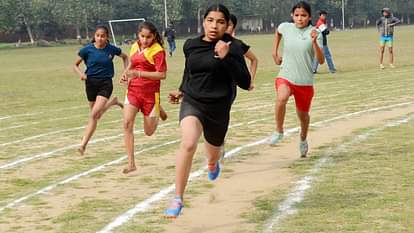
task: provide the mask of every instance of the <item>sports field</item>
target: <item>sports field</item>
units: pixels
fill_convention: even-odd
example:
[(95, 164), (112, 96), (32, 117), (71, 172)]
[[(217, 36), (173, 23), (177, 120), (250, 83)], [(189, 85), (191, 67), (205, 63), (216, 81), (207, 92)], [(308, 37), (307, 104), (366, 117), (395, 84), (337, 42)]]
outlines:
[[(142, 129), (142, 116), (138, 115), (135, 129), (137, 171), (127, 175), (122, 174), (122, 169), (126, 164), (126, 154), (123, 144), (122, 111), (118, 108), (111, 108), (99, 122), (98, 128), (83, 158), (76, 153), (89, 113), (83, 84), (71, 69), (80, 46), (40, 48), (0, 49), (0, 232), (163, 232), (226, 232), (414, 232), (414, 126), (414, 46), (412, 42), (413, 26), (402, 26), (396, 29), (395, 42), (396, 69), (379, 70), (377, 55), (379, 42), (376, 30), (368, 29), (330, 33), (329, 44), (338, 71), (335, 75), (327, 73), (327, 66), (323, 65), (316, 76), (316, 93), (311, 112), (310, 151), (308, 159), (299, 159), (297, 121), (292, 98), (288, 106), (285, 124), (288, 135), (278, 147), (267, 146), (266, 140), (274, 130), (274, 78), (278, 71), (271, 57), (273, 35), (240, 36), (260, 59), (255, 90), (251, 92), (240, 91), (232, 109), (231, 122), (226, 141), (227, 156), (222, 173), (217, 181), (210, 182), (204, 169), (206, 164), (202, 145), (198, 149), (192, 169), (192, 179), (185, 197), (185, 206), (182, 216), (175, 220), (164, 219), (163, 212), (173, 194), (175, 175), (175, 154), (180, 138), (177, 118), (179, 106), (167, 104), (167, 92), (177, 89), (181, 80), (184, 61), (181, 50), (184, 40), (178, 40), (178, 53), (168, 59), (168, 77), (162, 84), (162, 104), (169, 115), (167, 122), (161, 122), (154, 137), (144, 136)], [(123, 86), (114, 84), (114, 94), (123, 100), (125, 90)], [(116, 71), (119, 76), (121, 69), (121, 59), (116, 59)], [(125, 52), (130, 48), (122, 47)]]

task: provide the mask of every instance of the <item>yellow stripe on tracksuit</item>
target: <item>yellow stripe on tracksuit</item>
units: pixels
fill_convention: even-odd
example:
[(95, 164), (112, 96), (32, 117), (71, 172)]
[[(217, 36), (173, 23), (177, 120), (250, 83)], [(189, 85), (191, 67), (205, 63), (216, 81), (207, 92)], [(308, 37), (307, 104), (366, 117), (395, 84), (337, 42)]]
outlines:
[(155, 94), (155, 106), (154, 104), (155, 112), (156, 116), (159, 117), (160, 115), (160, 94), (161, 93), (157, 92)]
[[(164, 50), (162, 46), (158, 43), (153, 43), (150, 47), (145, 49), (143, 52), (144, 52), (144, 56), (149, 63), (153, 65), (155, 64), (154, 57), (157, 53)], [(135, 53), (139, 51), (139, 46), (138, 42), (135, 42), (132, 46), (130, 52), (130, 57), (132, 57)]]

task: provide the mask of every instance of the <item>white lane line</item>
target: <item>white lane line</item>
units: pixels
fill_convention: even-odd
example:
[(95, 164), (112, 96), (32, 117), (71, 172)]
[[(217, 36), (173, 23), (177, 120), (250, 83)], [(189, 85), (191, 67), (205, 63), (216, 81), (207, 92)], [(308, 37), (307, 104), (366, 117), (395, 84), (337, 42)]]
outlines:
[[(41, 153), (36, 155), (32, 155), (15, 161), (0, 165), (0, 170), (9, 169), (13, 168), (23, 163), (25, 163), (33, 160), (37, 160), (37, 159), (50, 157), (54, 154), (60, 152), (66, 151), (66, 150), (78, 148), (81, 145), (78, 143), (79, 144), (74, 144), (59, 148), (58, 149), (47, 152)], [(115, 139), (123, 136), (124, 134), (123, 133), (117, 135), (105, 137), (103, 138), (92, 140), (87, 145), (94, 144), (99, 142), (103, 142)], [(159, 126), (160, 128), (175, 124), (177, 123), (166, 123), (168, 124), (163, 124)], [(142, 129), (135, 132), (133, 133), (140, 133), (144, 131)]]
[(308, 175), (304, 177), (297, 182), (295, 187), (292, 192), (288, 194), (286, 199), (281, 203), (279, 204), (278, 209), (265, 226), (264, 233), (272, 233), (285, 218), (298, 212), (298, 209), (296, 208), (297, 204), (301, 203), (304, 199), (306, 191), (312, 187), (314, 181), (320, 170), (327, 162), (331, 161), (331, 156), (336, 153), (346, 152), (346, 148), (352, 145), (359, 143), (364, 140), (376, 133), (390, 127), (394, 127), (408, 122), (411, 120), (411, 116), (407, 118), (395, 120), (386, 124), (382, 126), (368, 131), (355, 137), (349, 142), (340, 145), (335, 148), (329, 149), (327, 153), (319, 159), (318, 159), (316, 163), (308, 173)]
[[(2, 207), (0, 207), (0, 213), (7, 208), (12, 208), (24, 201), (37, 195), (45, 193), (55, 188), (59, 185), (65, 184), (71, 182), (89, 174), (100, 171), (108, 166), (116, 164), (127, 158), (124, 156), (118, 159), (104, 164), (79, 174), (77, 174), (66, 179), (48, 186), (36, 192), (17, 199)], [(235, 154), (243, 149), (265, 143), (270, 139), (265, 138), (264, 139), (242, 146), (233, 149), (226, 153), (225, 157), (227, 158), (231, 157)], [(357, 112), (348, 114), (342, 115), (342, 118), (346, 118), (354, 115), (357, 113), (362, 113), (395, 107), (402, 106), (412, 103), (413, 102), (407, 102), (409, 103), (404, 103), (380, 107)], [(179, 142), (179, 139), (174, 140), (157, 146), (146, 148), (136, 153), (140, 153), (151, 150), (156, 149), (163, 146), (168, 145)], [(167, 192), (158, 198), (158, 194), (146, 200), (150, 200), (152, 204), (151, 200), (158, 201), (167, 194), (171, 192), (170, 187), (168, 188), (161, 190), (160, 194), (161, 193)], [(335, 117), (330, 119), (311, 124), (311, 126), (317, 126), (341, 118)], [(191, 180), (199, 176), (204, 173), (204, 169), (191, 174), (190, 179)], [(264, 118), (247, 122), (247, 125), (253, 124), (258, 122), (270, 119), (271, 117), (267, 118)], [(286, 131), (286, 137), (290, 134), (299, 130), (299, 126)], [(132, 209), (134, 213), (142, 212), (141, 207)], [(229, 128), (242, 126), (243, 124), (239, 123), (231, 126)], [(145, 206), (149, 203), (145, 203), (144, 202)], [(121, 217), (122, 220), (125, 217)]]
[[(35, 112), (29, 113), (25, 113), (12, 115), (4, 116), (3, 117), (3, 118), (6, 117), (5, 119), (15, 118), (17, 117), (32, 116), (44, 114), (52, 112), (57, 112), (67, 110), (82, 108), (87, 108), (86, 104), (81, 106), (76, 106), (61, 108), (48, 111)], [(2, 117), (0, 117), (0, 121), (2, 118)]]
[[(14, 167), (23, 163), (42, 158), (50, 157), (52, 155), (56, 153), (61, 152), (79, 147), (81, 145), (79, 144), (74, 144), (63, 147), (47, 152), (42, 153), (35, 155), (30, 155), (21, 159), (11, 162), (4, 164), (0, 164), (0, 170), (13, 168)], [(118, 138), (123, 136), (123, 134), (118, 134), (118, 135), (106, 137), (99, 139), (92, 140), (89, 144), (94, 144), (100, 142)], [(388, 106), (384, 106), (386, 107), (373, 108), (373, 109), (356, 112), (350, 114), (357, 115), (363, 113), (367, 111), (376, 111), (381, 110), (385, 108), (391, 108)], [(273, 105), (271, 104), (267, 105), (263, 105), (248, 109), (250, 110), (254, 110), (268, 107)], [(407, 103), (402, 103), (394, 105), (389, 105), (392, 107), (397, 107), (411, 104), (412, 102), (405, 102)], [(161, 125), (159, 126), (162, 127), (172, 124), (174, 123), (170, 123)], [(241, 110), (236, 110), (232, 111), (232, 113), (240, 111), (244, 111), (244, 109), (239, 109)], [(334, 119), (334, 120), (343, 118), (340, 115), (339, 118)], [(139, 131), (140, 132), (143, 130)]]
[[(139, 203), (134, 207), (123, 214), (119, 216), (113, 221), (104, 227), (99, 233), (108, 233), (113, 232), (114, 229), (122, 225), (127, 222), (137, 214), (145, 211), (152, 207), (151, 204), (155, 203), (161, 200), (174, 190), (175, 185), (170, 185), (154, 195)], [(379, 107), (356, 112), (352, 113), (345, 114), (335, 117), (312, 124), (310, 126), (319, 126), (339, 119), (343, 119), (360, 114), (365, 113), (372, 112), (395, 107), (399, 107), (408, 105), (414, 102), (405, 102), (407, 103), (394, 104), (392, 105)], [(231, 157), (243, 149), (263, 144), (268, 142), (270, 138), (266, 136), (266, 138), (241, 146), (235, 148), (226, 153), (225, 156), (226, 158)], [(191, 173), (189, 181), (191, 181), (196, 178), (202, 175), (206, 169), (205, 167), (192, 173)], [(286, 135), (299, 131), (299, 127), (295, 127), (297, 128), (292, 128), (286, 131)]]
[(68, 128), (70, 129), (59, 130), (51, 132), (40, 134), (34, 136), (28, 137), (18, 140), (11, 141), (4, 143), (0, 144), (0, 147), (2, 147), (6, 146), (23, 142), (28, 141), (42, 137), (47, 136), (53, 135), (61, 133), (73, 131), (85, 128), (87, 126), (80, 126), (82, 127)]
[(26, 126), (24, 125), (14, 125), (16, 126), (12, 126), (0, 129), (0, 131), (3, 131), (11, 129), (20, 128)]
[[(63, 147), (47, 152), (42, 153), (35, 155), (30, 155), (18, 160), (17, 160), (3, 164), (0, 164), (0, 170), (6, 169), (10, 169), (24, 163), (34, 160), (42, 158), (46, 158), (56, 153), (65, 151), (67, 150), (76, 148), (80, 146), (80, 144), (74, 144)], [(35, 139), (43, 136), (56, 134), (57, 133), (66, 132), (75, 130), (85, 128), (85, 126), (80, 127), (68, 129), (57, 131), (35, 136), (17, 141), (6, 143), (0, 144), (0, 146), (4, 146), (16, 143)], [(93, 144), (104, 141), (115, 139), (123, 136), (123, 134), (118, 134), (118, 135), (106, 137), (99, 139), (92, 140), (87, 144)], [(269, 105), (265, 105), (249, 108), (247, 110), (256, 110), (261, 108), (265, 108), (274, 105), (269, 103)], [(175, 124), (177, 123), (170, 122), (172, 123), (162, 124), (158, 127), (163, 127)], [(230, 112), (234, 113), (240, 111), (246, 111), (246, 109), (240, 109), (238, 110), (233, 110)], [(112, 122), (121, 121), (121, 120), (117, 120)], [(137, 132), (144, 132), (141, 130)]]
[[(26, 200), (38, 195), (43, 194), (50, 191), (60, 185), (63, 185), (74, 181), (80, 179), (80, 178), (102, 170), (108, 167), (119, 163), (127, 159), (127, 156), (123, 156), (115, 160), (111, 161), (89, 170), (69, 177), (61, 181), (54, 183), (35, 192), (24, 196), (14, 200), (8, 203), (7, 205), (0, 207), (0, 213), (6, 209), (15, 207), (19, 204)], [(176, 140), (169, 141), (158, 145), (145, 148), (135, 153), (135, 155), (141, 154), (141, 153), (154, 150), (159, 148), (180, 142), (180, 139), (174, 139)], [(258, 122), (268, 120), (269, 117), (246, 122), (247, 125), (254, 124)], [(229, 127), (230, 128), (238, 127), (244, 124), (237, 124)]]
[[(73, 109), (83, 108), (87, 108), (87, 106), (85, 105), (78, 105), (80, 106), (75, 106), (60, 108), (47, 111), (34, 112), (30, 113), (23, 113), (12, 115), (10, 115), (0, 116), (0, 120), (8, 119), (18, 117), (31, 116), (44, 114), (52, 112), (56, 112)], [(266, 87), (268, 85), (262, 85), (256, 88)]]
[[(127, 156), (123, 156), (118, 159), (104, 164), (84, 172), (79, 174), (74, 175), (63, 180), (52, 184), (35, 192), (25, 196), (21, 197), (10, 202), (7, 205), (0, 207), (0, 213), (4, 211), (6, 209), (12, 208), (16, 206), (26, 200), (38, 195), (47, 193), (48, 192), (60, 185), (63, 185), (74, 181), (81, 178), (81, 177), (89, 175), (92, 173), (97, 172), (106, 168), (106, 167), (121, 163), (123, 160), (127, 159)], [(159, 148), (165, 146), (176, 143), (180, 140), (173, 140), (175, 141), (170, 141), (162, 144), (146, 148), (135, 153), (135, 155), (141, 154), (141, 153)]]

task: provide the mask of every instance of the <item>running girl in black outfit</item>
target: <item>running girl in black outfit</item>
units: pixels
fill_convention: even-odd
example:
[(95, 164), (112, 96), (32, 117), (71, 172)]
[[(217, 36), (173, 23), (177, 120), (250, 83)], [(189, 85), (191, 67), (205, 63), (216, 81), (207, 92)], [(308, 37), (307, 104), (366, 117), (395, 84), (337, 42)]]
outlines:
[(228, 128), (230, 111), (233, 94), (233, 82), (246, 91), (250, 86), (250, 76), (240, 46), (232, 44), (233, 38), (225, 32), (228, 25), (230, 13), (225, 6), (218, 4), (208, 8), (204, 16), (203, 26), (205, 34), (199, 37), (187, 40), (184, 45), (185, 67), (183, 78), (179, 91), (171, 93), (169, 97), (170, 102), (177, 103), (183, 97), (180, 110), (180, 125), (182, 137), (176, 160), (176, 193), (170, 207), (164, 212), (169, 217), (177, 217), (180, 213), (183, 206), (183, 195), (191, 169), (193, 156), (197, 148), (198, 140), (203, 132), (208, 164), (208, 178), (213, 181), (219, 176), (220, 170), (219, 160), (221, 148)]

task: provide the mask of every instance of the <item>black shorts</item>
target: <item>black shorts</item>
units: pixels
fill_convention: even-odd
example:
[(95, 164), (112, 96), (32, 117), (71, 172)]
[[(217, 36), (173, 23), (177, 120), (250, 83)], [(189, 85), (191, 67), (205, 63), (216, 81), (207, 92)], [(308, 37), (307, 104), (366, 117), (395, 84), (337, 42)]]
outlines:
[(109, 99), (111, 95), (113, 90), (113, 86), (112, 79), (105, 78), (96, 78), (88, 77), (85, 82), (86, 92), (88, 101), (93, 102), (95, 102), (98, 95), (101, 96), (105, 97)]
[(203, 127), (203, 132), (205, 140), (209, 143), (215, 146), (220, 146), (223, 144), (225, 136), (227, 132), (229, 123), (231, 103), (228, 101), (218, 101), (214, 103), (202, 103), (195, 100), (188, 96), (184, 96), (181, 104), (179, 117), (180, 121), (188, 116), (194, 116), (198, 118), (201, 123)]

